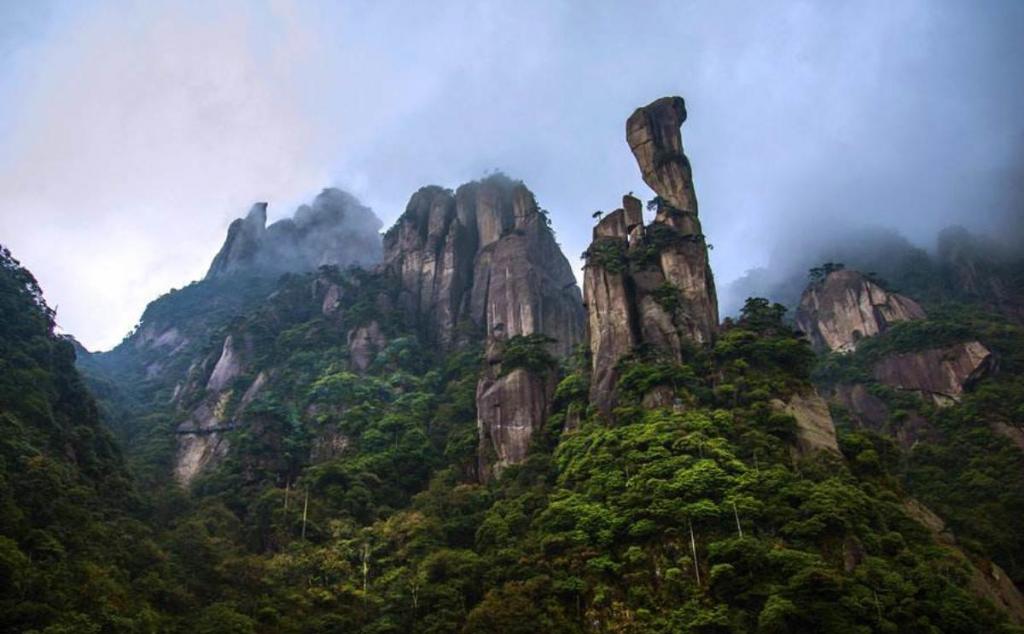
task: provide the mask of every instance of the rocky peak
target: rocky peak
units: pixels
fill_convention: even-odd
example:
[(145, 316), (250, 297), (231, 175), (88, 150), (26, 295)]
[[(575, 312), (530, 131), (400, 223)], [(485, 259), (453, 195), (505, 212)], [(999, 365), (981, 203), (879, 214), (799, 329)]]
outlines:
[(264, 275), (274, 275), (291, 271), (309, 271), (324, 265), (343, 267), (351, 265), (372, 265), (380, 260), (380, 221), (370, 209), (364, 206), (353, 196), (338, 189), (330, 188), (323, 190), (310, 204), (299, 207), (292, 218), (280, 220), (266, 227), (267, 203), (256, 203), (245, 217), (231, 222), (225, 242), (211, 264), (206, 279), (243, 272)]
[(644, 181), (670, 206), (677, 210), (697, 213), (697, 202), (693, 187), (690, 163), (683, 150), (680, 128), (687, 118), (685, 103), (680, 96), (662, 98), (636, 110), (628, 119), (626, 125), (627, 142), (637, 161)]
[(626, 123), (627, 141), (636, 159), (644, 180), (657, 193), (655, 221), (644, 227), (640, 200), (630, 195), (624, 196), (621, 208), (603, 216), (594, 229), (593, 241), (586, 255), (584, 290), (592, 361), (591, 398), (605, 414), (613, 407), (617, 362), (642, 343), (679, 360), (687, 342), (700, 345), (710, 343), (718, 327), (718, 312), (714, 281), (708, 260), (707, 247), (699, 222), (689, 160), (683, 152), (680, 126), (686, 118), (685, 102), (679, 97), (666, 97), (636, 110)]
[(238, 218), (230, 224), (225, 242), (211, 264), (207, 278), (219, 275), (232, 273), (252, 265), (258, 256), (266, 231), (266, 212), (268, 204), (264, 202), (257, 202), (252, 207), (245, 218)]
[(455, 192), (435, 186), (423, 188), (412, 196), (403, 215), (384, 238), (384, 267), (401, 281), (400, 305), (424, 337), (447, 349), (474, 335), (485, 338), (490, 361), (478, 384), (476, 397), (480, 443), (479, 475), (484, 480), (499, 474), (503, 467), (522, 461), (533, 433), (545, 423), (555, 385), (552, 373), (521, 368), (500, 372), (504, 343), (514, 338), (541, 334), (553, 340), (545, 346), (556, 356), (567, 356), (582, 338), (584, 313), (579, 289), (571, 269), (533, 195), (523, 183), (496, 175), (460, 186)]
[(817, 351), (851, 352), (859, 340), (884, 332), (891, 324), (901, 321), (926, 318), (925, 312), (916, 302), (902, 295), (885, 290), (860, 272), (845, 269), (828, 273), (822, 280), (812, 283), (804, 292), (796, 312), (796, 321), (799, 328), (807, 334)]
[(448, 348), (458, 342), (459, 325), (465, 325), (484, 337), (499, 329), (507, 336), (542, 333), (556, 340), (551, 349), (559, 354), (567, 355), (582, 336), (583, 309), (574, 275), (531, 191), (522, 183), (499, 175), (463, 185), (455, 192), (435, 186), (422, 188), (412, 196), (403, 215), (384, 237), (384, 266), (401, 280), (400, 304), (425, 336)]

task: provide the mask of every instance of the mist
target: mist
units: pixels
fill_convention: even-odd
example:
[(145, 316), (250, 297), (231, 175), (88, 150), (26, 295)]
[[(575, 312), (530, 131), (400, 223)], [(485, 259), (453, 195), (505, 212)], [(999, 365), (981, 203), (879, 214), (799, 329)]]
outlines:
[[(685, 97), (690, 119), (682, 126), (716, 278), (722, 290), (752, 268), (778, 266), (780, 252), (814, 252), (868, 226), (895, 232), (913, 248), (931, 248), (939, 230), (954, 223), (985, 234), (1020, 235), (1024, 201), (1024, 69), (1024, 4), (1016, 2), (703, 3), (645, 2), (332, 3), (227, 1), (208, 3), (11, 3), (0, 9), (0, 240), (37, 275), (63, 327), (92, 348), (110, 347), (134, 324), (148, 300), (203, 276), (231, 221), (257, 201), (266, 200), (276, 220), (327, 186), (353, 192), (389, 227), (414, 191), (427, 183), (453, 187), (497, 168), (526, 182), (550, 214), (559, 240), (575, 267), (589, 240), (592, 211), (612, 209), (627, 190), (650, 199), (624, 139), (624, 122), (634, 108), (671, 93)], [(723, 308), (733, 311), (737, 303), (723, 290)]]
[(342, 269), (351, 266), (368, 268), (380, 262), (382, 254), (381, 221), (373, 212), (348, 193), (335, 188), (326, 188), (311, 203), (300, 206), (291, 218), (283, 218), (266, 227), (267, 203), (256, 203), (245, 218), (239, 218), (231, 224), (224, 244), (211, 264), (207, 278), (239, 272), (272, 276), (287, 272), (311, 271), (323, 266), (332, 266)]

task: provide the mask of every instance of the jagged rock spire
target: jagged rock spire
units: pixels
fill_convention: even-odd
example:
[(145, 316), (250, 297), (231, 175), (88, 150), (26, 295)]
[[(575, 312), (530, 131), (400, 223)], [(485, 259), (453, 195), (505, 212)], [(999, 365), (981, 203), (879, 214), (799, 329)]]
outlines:
[(683, 151), (679, 127), (686, 118), (685, 102), (679, 97), (665, 97), (635, 111), (626, 123), (626, 139), (637, 161), (643, 180), (657, 193), (655, 221), (644, 228), (640, 201), (632, 196), (624, 196), (622, 208), (605, 215), (594, 230), (594, 240), (588, 250), (583, 294), (588, 311), (588, 328), (592, 359), (591, 399), (607, 414), (614, 404), (618, 362), (642, 343), (669, 358), (680, 359), (687, 342), (700, 345), (710, 343), (718, 326), (717, 299), (705, 241), (700, 225), (689, 160)]

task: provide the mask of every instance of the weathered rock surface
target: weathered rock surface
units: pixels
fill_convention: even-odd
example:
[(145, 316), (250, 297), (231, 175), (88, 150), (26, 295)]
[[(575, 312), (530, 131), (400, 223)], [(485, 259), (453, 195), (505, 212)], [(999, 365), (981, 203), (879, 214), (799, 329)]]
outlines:
[(206, 389), (211, 392), (218, 392), (222, 390), (235, 378), (242, 372), (242, 359), (244, 355), (243, 346), (236, 344), (233, 336), (228, 334), (223, 345), (221, 354), (207, 382)]
[(554, 373), (539, 375), (522, 368), (516, 368), (505, 374), (493, 371), (486, 374), (478, 384), (477, 391), (478, 428), (480, 437), (479, 466), (479, 477), (483, 482), (498, 477), (506, 466), (520, 463), (525, 459), (532, 436), (540, 429), (550, 412), (551, 398), (556, 386)]
[(584, 316), (579, 289), (573, 274), (531, 192), (523, 184), (498, 175), (481, 181), (462, 185), (455, 193), (438, 187), (426, 187), (413, 194), (405, 212), (384, 238), (384, 266), (401, 280), (400, 304), (425, 336), (447, 349), (460, 341), (459, 329), (464, 325), (487, 337), (498, 330), (506, 337), (542, 333), (554, 338), (553, 351), (565, 356), (582, 337)]
[[(544, 334), (552, 338), (551, 353), (566, 357), (583, 336), (584, 311), (574, 275), (532, 193), (523, 184), (499, 175), (462, 186), (454, 193), (438, 187), (425, 187), (412, 196), (404, 214), (384, 238), (384, 267), (401, 281), (399, 303), (412, 323), (417, 324), (423, 336), (448, 350), (474, 332), (486, 338), (494, 367), (500, 367), (501, 343), (518, 335)], [(485, 480), (498, 474), (506, 466), (523, 460), (531, 435), (545, 423), (554, 387), (547, 376), (537, 376), (521, 368), (503, 375), (494, 370), (485, 371), (477, 387), (477, 406), (481, 453), (479, 475)]]
[(690, 163), (683, 150), (680, 128), (687, 118), (685, 103), (681, 96), (661, 98), (644, 107), (638, 108), (627, 120), (626, 129), (627, 141), (640, 167), (644, 181), (673, 208), (683, 211), (697, 213), (697, 203), (694, 191)]
[(367, 370), (375, 357), (387, 344), (387, 339), (383, 334), (377, 321), (372, 321), (368, 324), (355, 328), (349, 332), (347, 339), (350, 357), (350, 362), (352, 369), (358, 372), (363, 372)]
[[(605, 215), (595, 227), (584, 273), (584, 299), (588, 312), (588, 336), (592, 357), (591, 399), (606, 415), (615, 405), (616, 366), (620, 360), (642, 344), (679, 360), (687, 344), (710, 344), (718, 327), (718, 310), (714, 282), (700, 225), (689, 160), (683, 150), (680, 126), (686, 118), (685, 103), (677, 96), (658, 100), (635, 111), (626, 124), (627, 140), (646, 183), (655, 190), (657, 210), (653, 223), (644, 227), (641, 202), (632, 196), (624, 196), (622, 208)], [(666, 400), (663, 394), (650, 402)]]
[(810, 455), (818, 451), (827, 451), (841, 456), (838, 445), (834, 423), (827, 403), (816, 391), (805, 394), (794, 394), (786, 403), (776, 399), (772, 404), (777, 409), (793, 417), (796, 421), (797, 451), (803, 455)]
[(888, 292), (859, 272), (852, 270), (840, 270), (829, 273), (822, 281), (810, 285), (805, 291), (796, 312), (797, 326), (810, 337), (813, 346), (819, 351), (851, 352), (862, 338), (870, 337), (885, 331), (891, 324), (901, 321), (925, 318), (925, 312), (916, 302), (899, 294)]
[(916, 392), (927, 398), (931, 398), (939, 405), (948, 405), (958, 401), (966, 388), (982, 377), (994, 370), (996, 365), (995, 356), (978, 340), (948, 346), (889, 356), (878, 362), (873, 369), (874, 378), (893, 388)]
[(237, 273), (274, 274), (289, 271), (310, 271), (324, 265), (343, 267), (355, 264), (366, 266), (378, 263), (381, 254), (379, 232), (382, 223), (371, 210), (349, 194), (338, 189), (328, 188), (318, 195), (311, 204), (300, 206), (293, 218), (280, 220), (267, 227), (267, 203), (256, 203), (245, 218), (232, 221), (224, 245), (214, 259), (207, 274), (206, 279)]

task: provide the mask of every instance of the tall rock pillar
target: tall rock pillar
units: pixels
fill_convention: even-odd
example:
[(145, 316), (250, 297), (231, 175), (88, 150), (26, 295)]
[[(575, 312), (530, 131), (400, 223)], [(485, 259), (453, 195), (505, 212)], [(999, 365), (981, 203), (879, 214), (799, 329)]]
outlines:
[(688, 345), (710, 344), (718, 327), (717, 299), (704, 236), (699, 222), (690, 164), (683, 150), (680, 127), (686, 118), (685, 102), (679, 97), (666, 97), (636, 110), (626, 123), (627, 141), (638, 163), (644, 181), (656, 192), (654, 222), (643, 226), (641, 201), (630, 195), (624, 196), (622, 208), (605, 215), (594, 229), (593, 241), (586, 254), (584, 298), (588, 313), (588, 336), (592, 357), (591, 400), (607, 415), (616, 403), (615, 390), (618, 362), (641, 345), (653, 353), (680, 361)]

